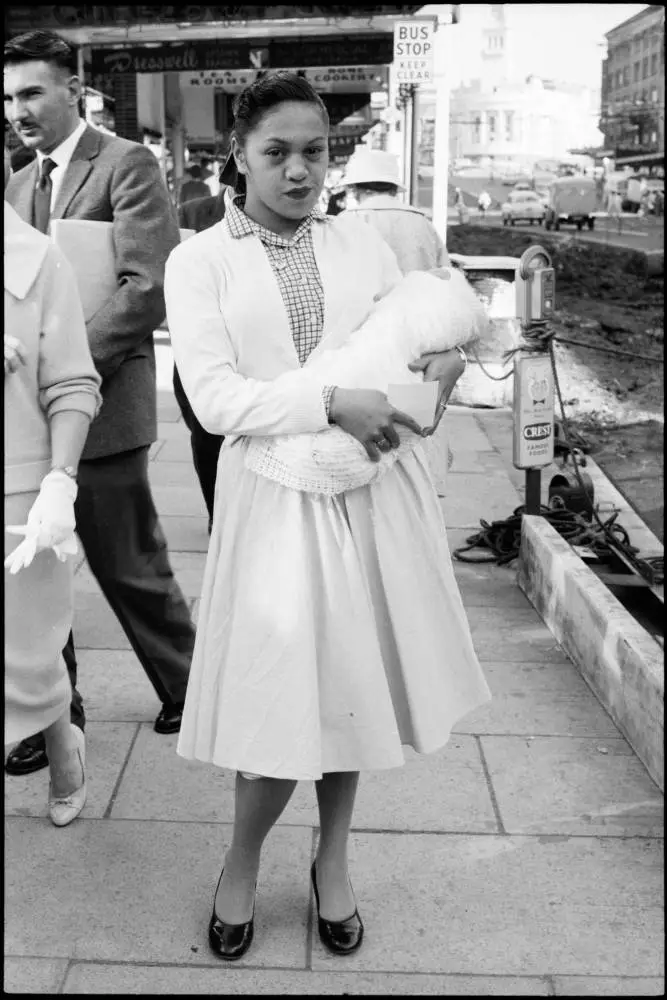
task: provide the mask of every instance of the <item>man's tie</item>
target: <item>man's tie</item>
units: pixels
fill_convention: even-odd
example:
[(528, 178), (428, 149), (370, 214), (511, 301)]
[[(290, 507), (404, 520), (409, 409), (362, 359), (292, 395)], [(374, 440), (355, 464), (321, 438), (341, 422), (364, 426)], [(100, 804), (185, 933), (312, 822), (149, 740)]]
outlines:
[(50, 175), (57, 165), (54, 161), (47, 157), (43, 162), (39, 179), (34, 192), (33, 213), (33, 226), (46, 235), (49, 226), (52, 190), (52, 183)]

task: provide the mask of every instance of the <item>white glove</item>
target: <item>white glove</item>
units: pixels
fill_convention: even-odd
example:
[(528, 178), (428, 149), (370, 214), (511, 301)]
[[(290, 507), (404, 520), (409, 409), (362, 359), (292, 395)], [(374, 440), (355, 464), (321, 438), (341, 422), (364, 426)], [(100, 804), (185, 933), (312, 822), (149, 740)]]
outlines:
[(28, 515), (26, 526), (7, 525), (5, 529), (9, 534), (24, 535), (24, 539), (6, 559), (4, 565), (13, 576), (21, 569), (30, 565), (36, 553), (47, 548), (52, 548), (60, 560), (64, 561), (67, 556), (77, 552), (75, 533), (74, 503), (77, 495), (77, 484), (65, 473), (59, 470), (53, 470), (44, 477), (37, 497)]

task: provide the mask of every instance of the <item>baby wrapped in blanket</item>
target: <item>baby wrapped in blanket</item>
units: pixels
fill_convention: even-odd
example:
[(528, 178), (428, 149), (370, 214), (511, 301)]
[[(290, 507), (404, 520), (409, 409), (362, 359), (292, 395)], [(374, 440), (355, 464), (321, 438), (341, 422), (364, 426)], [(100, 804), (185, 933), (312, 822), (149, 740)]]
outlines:
[[(444, 268), (433, 272), (410, 272), (375, 306), (365, 320), (337, 348), (323, 349), (324, 342), (311, 354), (304, 366), (330, 384), (343, 388), (375, 389), (386, 393), (389, 385), (423, 382), (423, 375), (409, 370), (408, 365), (426, 353), (444, 351), (480, 338), (489, 324), (485, 308), (461, 273), (453, 269)], [(313, 493), (332, 495), (372, 483), (382, 477), (405, 452), (417, 446), (423, 439), (403, 426), (396, 425), (401, 444), (373, 463), (360, 441), (336, 426), (317, 433), (246, 438), (245, 465), (252, 471), (293, 489)]]

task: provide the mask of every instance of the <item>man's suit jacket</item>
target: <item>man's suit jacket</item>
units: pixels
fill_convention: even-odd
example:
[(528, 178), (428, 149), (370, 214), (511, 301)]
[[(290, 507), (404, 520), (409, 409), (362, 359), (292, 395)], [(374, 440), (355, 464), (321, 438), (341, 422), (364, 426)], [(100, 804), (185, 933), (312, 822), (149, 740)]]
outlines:
[(199, 233), (220, 221), (225, 215), (224, 193), (227, 187), (223, 186), (218, 195), (192, 199), (182, 204), (179, 215), (179, 221), (181, 228), (192, 229)]
[[(164, 268), (168, 255), (180, 241), (176, 216), (154, 154), (143, 145), (87, 127), (67, 169), (50, 218), (113, 222), (118, 290), (86, 325), (92, 357), (102, 380), (103, 407), (90, 428), (83, 459), (101, 458), (151, 444), (157, 438), (156, 376), (153, 332), (164, 319)], [(37, 160), (12, 176), (4, 196), (24, 220), (32, 224), (33, 192), (38, 176)]]

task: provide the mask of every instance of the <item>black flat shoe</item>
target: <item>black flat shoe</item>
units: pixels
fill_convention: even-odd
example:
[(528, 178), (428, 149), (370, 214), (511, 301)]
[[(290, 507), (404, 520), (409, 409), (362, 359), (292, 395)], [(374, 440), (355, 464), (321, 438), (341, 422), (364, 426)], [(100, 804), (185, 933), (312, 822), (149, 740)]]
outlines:
[(351, 916), (343, 921), (327, 921), (320, 916), (320, 903), (316, 880), (315, 863), (313, 863), (311, 870), (311, 876), (318, 913), (318, 928), (321, 941), (332, 952), (338, 954), (350, 954), (359, 948), (363, 940), (364, 928), (357, 908)]
[(45, 748), (43, 736), (39, 734), (34, 737), (30, 737), (20, 742), (8, 755), (5, 764), (5, 772), (10, 775), (26, 775), (48, 767), (48, 759)]
[[(230, 961), (238, 960), (246, 953), (252, 942), (254, 933), (254, 903), (253, 907), (253, 915), (249, 922), (238, 924), (229, 924), (222, 921), (217, 917), (215, 909), (215, 895), (214, 898), (213, 911), (209, 925), (209, 943), (212, 950), (218, 957)], [(223, 867), (216, 891), (216, 896), (224, 871)]]
[(154, 730), (160, 734), (171, 734), (180, 732), (183, 710), (183, 706), (173, 706), (163, 705), (154, 725)]

